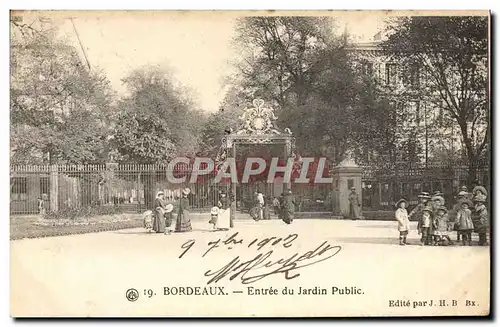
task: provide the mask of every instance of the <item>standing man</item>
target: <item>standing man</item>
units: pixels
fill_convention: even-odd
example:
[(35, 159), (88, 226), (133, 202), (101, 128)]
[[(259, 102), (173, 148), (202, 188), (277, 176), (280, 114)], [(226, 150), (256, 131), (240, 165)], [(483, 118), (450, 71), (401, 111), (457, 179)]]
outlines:
[(278, 216), (279, 218), (280, 212), (280, 201), (276, 196), (273, 200), (273, 202), (274, 214)]
[(258, 210), (258, 214), (259, 220), (263, 219), (263, 211), (265, 203), (264, 197), (262, 193), (262, 192), (259, 191), (257, 194), (257, 200)]
[(269, 220), (271, 219), (271, 212), (272, 200), (271, 196), (267, 196), (265, 197), (264, 212), (264, 219)]
[(292, 223), (293, 221), (295, 209), (295, 200), (291, 190), (287, 190), (284, 195), (283, 198), (283, 206), (281, 210), (282, 212), (283, 221), (288, 224)]
[(356, 191), (355, 187), (351, 187), (351, 193), (350, 193), (348, 198), (349, 202), (349, 217), (353, 220), (355, 220), (361, 218), (361, 202), (358, 194)]
[(164, 192), (162, 191), (158, 191), (154, 202), (154, 211), (155, 215), (152, 229), (157, 233), (165, 233), (165, 227), (166, 229), (165, 222), (166, 224), (165, 215), (166, 204), (164, 198)]

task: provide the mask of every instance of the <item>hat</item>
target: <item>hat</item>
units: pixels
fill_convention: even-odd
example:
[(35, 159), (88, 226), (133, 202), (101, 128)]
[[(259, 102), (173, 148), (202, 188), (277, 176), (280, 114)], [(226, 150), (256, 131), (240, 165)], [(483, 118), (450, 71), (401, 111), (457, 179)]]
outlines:
[(444, 203), (442, 205), (444, 204), (445, 200), (442, 196), (438, 195), (433, 195), (435, 196), (432, 196), (431, 200), (434, 201), (440, 201), (440, 203)]
[(462, 200), (461, 205), (464, 204), (466, 204), (470, 207), (474, 206), (473, 205), (473, 203), (469, 200), (468, 199), (463, 201)]
[(217, 215), (219, 212), (219, 208), (216, 206), (215, 206), (211, 208), (211, 215)]
[(167, 204), (165, 208), (165, 212), (168, 213), (172, 212), (174, 207), (173, 206), (172, 204)]
[(444, 194), (440, 191), (438, 190), (434, 192), (434, 196), (437, 196), (442, 195)]
[(467, 196), (468, 194), (468, 193), (464, 191), (460, 191), (458, 194), (458, 196)]
[(476, 195), (478, 196), (474, 197), (473, 201), (476, 202), (486, 202), (486, 196), (484, 195)]
[(183, 194), (187, 195), (191, 192), (189, 188), (184, 188), (182, 191)]
[(158, 197), (160, 195), (164, 195), (164, 192), (162, 191), (158, 191), (156, 196)]
[(428, 192), (421, 192), (418, 196), (418, 198), (422, 198), (429, 199), (431, 198)]
[(466, 187), (465, 185), (461, 187), (461, 190), (464, 191), (468, 191), (467, 185)]
[(152, 213), (152, 210), (148, 210), (144, 212), (143, 215), (143, 216), (147, 216), (152, 215), (153, 211)]
[(426, 207), (423, 208), (423, 212), (427, 211), (428, 212), (433, 213), (433, 211), (431, 207), (426, 206)]
[(488, 193), (485, 187), (481, 186), (477, 186), (473, 189), (472, 193), (474, 194), (478, 191), (479, 191), (484, 195), (486, 196)]
[(399, 207), (400, 203), (404, 202), (404, 203), (408, 204), (407, 200), (403, 198), (401, 199), (400, 200), (396, 202), (395, 206), (398, 207)]
[(449, 211), (448, 210), (445, 206), (441, 206), (437, 208), (437, 211), (444, 211), (445, 213)]
[(349, 189), (351, 190), (355, 190), (356, 188), (354, 186)]

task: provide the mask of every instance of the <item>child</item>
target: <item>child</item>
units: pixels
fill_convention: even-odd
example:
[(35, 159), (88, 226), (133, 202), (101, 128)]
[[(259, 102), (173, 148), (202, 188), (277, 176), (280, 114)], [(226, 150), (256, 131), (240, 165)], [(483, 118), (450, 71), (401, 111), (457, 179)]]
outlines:
[(476, 228), (475, 228), (479, 235), (479, 245), (482, 246), (488, 245), (487, 238), (487, 234), (489, 230), (489, 218), (486, 206), (485, 205), (486, 200), (486, 196), (481, 194), (482, 195), (478, 195), (474, 198), (475, 206), (475, 212), (478, 217)]
[(409, 229), (410, 222), (408, 216), (407, 209), (406, 211), (407, 201), (404, 199), (400, 199), (396, 204), (397, 209), (395, 213), (395, 217), (398, 222), (399, 240), (399, 245), (404, 245), (408, 244), (407, 241), (407, 237)]
[[(448, 219), (447, 208), (444, 206), (440, 206), (442, 207), (437, 208), (436, 218), (434, 220), (434, 234), (435, 240), (434, 238), (435, 245), (453, 245), (453, 243), (448, 235)], [(445, 239), (447, 240), (448, 244), (445, 244)]]
[(459, 210), (461, 209), (461, 203), (467, 199), (467, 193), (464, 191), (460, 191), (456, 197), (455, 200), (457, 201), (449, 212), (448, 216), (449, 220), (449, 230), (452, 231), (452, 230), (457, 231), (457, 242), (461, 241), (460, 240), (460, 235), (457, 230), (456, 218)]
[(143, 226), (149, 234), (152, 230), (153, 226), (153, 212), (150, 210), (148, 210), (143, 213), (143, 219), (144, 223)]
[(421, 240), (421, 245), (430, 245), (432, 235), (430, 235), (430, 231), (433, 211), (431, 207), (427, 206), (423, 208), (423, 211), (421, 219), (419, 223), (419, 234), (421, 234), (422, 235)]
[(472, 219), (470, 207), (472, 207), (472, 203), (468, 200), (464, 200), (461, 205), (461, 209), (458, 211), (456, 219), (457, 232), (462, 238), (462, 245), (466, 245), (467, 240), (469, 247), (472, 243), (471, 237), (472, 231), (474, 227)]
[(37, 202), (38, 202), (38, 206), (39, 214), (42, 216), (44, 216), (46, 211), (45, 208), (45, 204), (43, 199), (41, 198), (43, 197), (38, 197)]
[(213, 225), (213, 229), (216, 229), (217, 220), (219, 211), (219, 209), (217, 206), (213, 206), (211, 210), (211, 218), (208, 223)]
[(479, 196), (484, 196), (485, 198), (488, 194), (487, 189), (482, 186), (477, 186), (473, 189), (472, 196), (473, 194), (473, 198), (475, 198)]

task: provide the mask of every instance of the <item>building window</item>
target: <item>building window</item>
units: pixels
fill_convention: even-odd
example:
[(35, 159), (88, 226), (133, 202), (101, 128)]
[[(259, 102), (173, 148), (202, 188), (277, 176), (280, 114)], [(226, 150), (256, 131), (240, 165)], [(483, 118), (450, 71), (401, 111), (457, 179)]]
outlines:
[(363, 66), (363, 74), (370, 76), (372, 76), (374, 71), (374, 67), (373, 63), (364, 63)]
[(25, 177), (15, 177), (11, 178), (11, 199), (14, 200), (26, 200), (27, 198), (27, 178)]
[(385, 74), (386, 84), (389, 85), (394, 85), (396, 81), (396, 64), (389, 63), (391, 64), (385, 64)]
[(349, 191), (354, 185), (354, 181), (353, 179), (348, 179), (347, 181)]

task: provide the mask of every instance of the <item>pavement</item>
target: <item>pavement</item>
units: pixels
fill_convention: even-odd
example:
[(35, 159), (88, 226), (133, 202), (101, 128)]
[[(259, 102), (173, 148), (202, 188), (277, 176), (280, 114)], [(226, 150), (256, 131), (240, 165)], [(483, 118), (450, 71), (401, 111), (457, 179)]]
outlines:
[[(11, 316), (101, 317), (118, 316), (242, 316), (255, 317), (278, 316), (282, 317), (309, 316), (373, 316), (484, 315), (489, 313), (490, 293), (490, 247), (452, 245), (447, 247), (420, 246), (414, 222), (408, 238), (410, 245), (399, 246), (396, 222), (313, 219), (297, 219), (290, 226), (276, 219), (256, 222), (248, 219), (237, 219), (233, 230), (214, 232), (206, 221), (196, 219), (192, 221), (193, 231), (188, 233), (148, 234), (141, 228), (98, 233), (11, 241)], [(239, 263), (226, 270), (233, 272), (210, 283), (220, 270), (233, 260)], [(264, 262), (242, 264), (256, 258)], [(291, 266), (298, 268), (284, 273)], [(253, 268), (244, 274), (244, 267)]]

